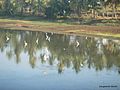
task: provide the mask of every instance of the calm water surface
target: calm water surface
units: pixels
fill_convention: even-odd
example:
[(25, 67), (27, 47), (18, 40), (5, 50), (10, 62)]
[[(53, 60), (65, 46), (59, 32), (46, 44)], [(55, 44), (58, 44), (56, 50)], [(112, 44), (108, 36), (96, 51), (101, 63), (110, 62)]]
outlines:
[(25, 31), (10, 31), (0, 30), (0, 90), (120, 90), (120, 41), (119, 39), (107, 38), (98, 37), (78, 36), (80, 37), (73, 35), (60, 35), (52, 33), (33, 32)]

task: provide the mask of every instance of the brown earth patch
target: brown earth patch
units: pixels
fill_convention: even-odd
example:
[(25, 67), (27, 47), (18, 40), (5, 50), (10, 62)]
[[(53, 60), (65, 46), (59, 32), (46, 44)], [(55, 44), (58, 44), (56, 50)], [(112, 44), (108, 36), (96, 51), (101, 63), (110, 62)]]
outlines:
[(0, 22), (0, 28), (8, 29), (17, 30), (25, 30), (36, 31), (51, 32), (61, 33), (74, 34), (82, 34), (80, 33), (89, 34), (100, 35), (97, 33), (104, 34), (120, 34), (120, 26), (98, 26), (82, 25), (52, 25), (46, 24), (48, 25), (36, 24), (31, 24), (20, 22)]

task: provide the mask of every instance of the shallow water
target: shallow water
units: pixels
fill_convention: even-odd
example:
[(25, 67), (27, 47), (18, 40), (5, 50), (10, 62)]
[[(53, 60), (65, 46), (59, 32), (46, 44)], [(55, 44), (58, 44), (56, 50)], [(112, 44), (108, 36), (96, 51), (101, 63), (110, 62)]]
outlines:
[(53, 33), (32, 32), (26, 31), (9, 31), (1, 30), (0, 33), (0, 90), (120, 90), (120, 40), (118, 39), (109, 38), (95, 37), (82, 36), (68, 35), (60, 35)]

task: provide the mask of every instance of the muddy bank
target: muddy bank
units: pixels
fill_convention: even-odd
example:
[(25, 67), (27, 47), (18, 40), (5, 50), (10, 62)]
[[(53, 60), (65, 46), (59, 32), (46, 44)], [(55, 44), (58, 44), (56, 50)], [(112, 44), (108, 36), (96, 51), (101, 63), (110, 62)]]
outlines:
[(16, 21), (18, 22), (13, 21), (15, 22), (4, 22), (0, 21), (0, 28), (3, 29), (18, 30), (26, 30), (35, 31), (50, 32), (60, 33), (67, 34), (73, 34), (80, 35), (78, 34), (82, 35), (80, 34), (92, 35), (107, 36), (109, 36), (120, 37), (120, 26), (98, 26), (82, 25), (69, 25), (53, 24), (48, 24), (50, 23), (44, 24), (43, 23), (41, 24), (42, 23), (36, 24), (32, 23), (32, 24), (28, 22)]

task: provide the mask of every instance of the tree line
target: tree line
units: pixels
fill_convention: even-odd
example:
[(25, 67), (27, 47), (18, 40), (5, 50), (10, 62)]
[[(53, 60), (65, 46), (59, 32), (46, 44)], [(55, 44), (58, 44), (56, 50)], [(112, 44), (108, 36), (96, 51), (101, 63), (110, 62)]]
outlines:
[(3, 15), (21, 15), (19, 16), (27, 15), (40, 16), (44, 16), (48, 18), (68, 17), (80, 17), (87, 16), (87, 17), (91, 16), (92, 18), (96, 18), (97, 16), (108, 17), (117, 17), (119, 16), (119, 12), (120, 0), (0, 0), (0, 14)]

